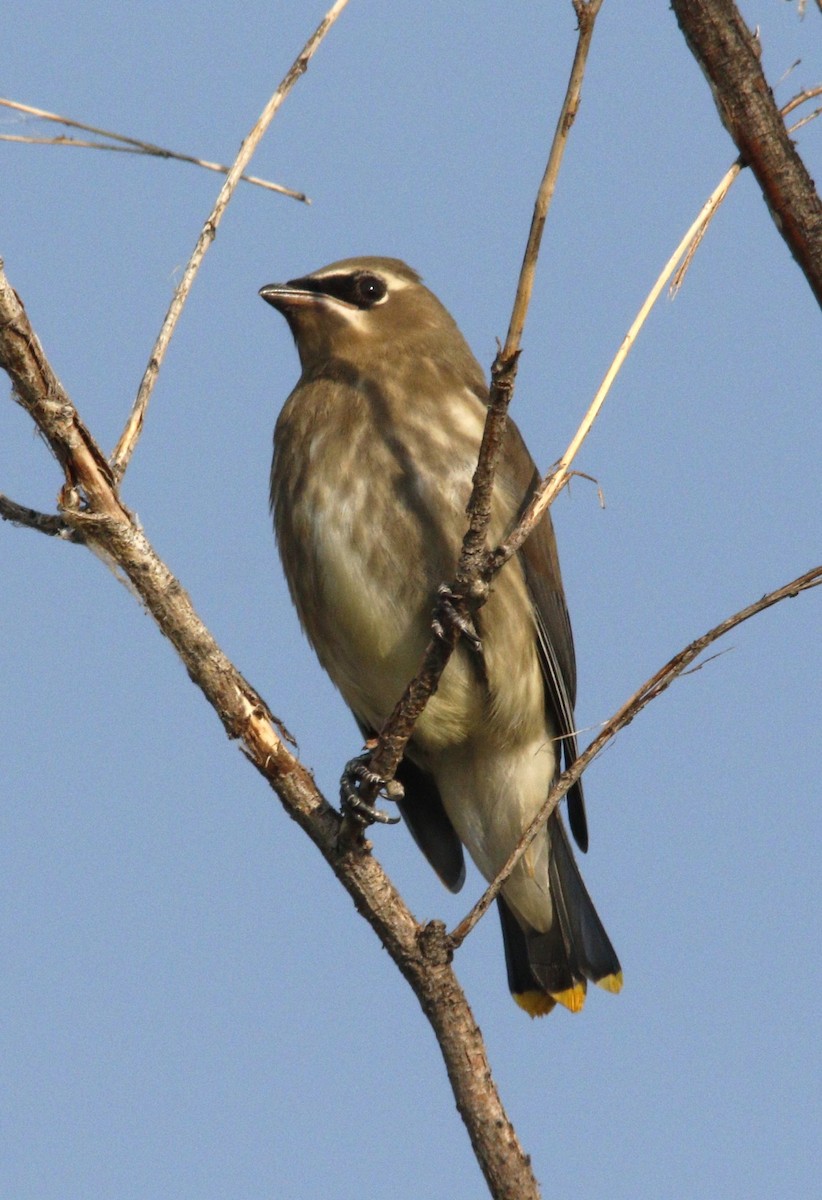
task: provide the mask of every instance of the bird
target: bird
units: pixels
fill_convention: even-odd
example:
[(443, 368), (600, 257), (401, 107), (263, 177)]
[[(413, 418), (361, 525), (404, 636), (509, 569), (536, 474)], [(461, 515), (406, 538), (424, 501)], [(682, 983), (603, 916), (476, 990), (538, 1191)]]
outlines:
[[(410, 267), (395, 257), (346, 258), (284, 283), (267, 284), (258, 293), (286, 319), (296, 345), (302, 372), (276, 421), (270, 491), (277, 545), (290, 594), (308, 640), (368, 740), (376, 735), (415, 672), (431, 635), (431, 615), (440, 585), (454, 577), (489, 399), (484, 373), (450, 313)], [(475, 638), (461, 638), (416, 726), (396, 774), (399, 810), (415, 841), (446, 887), (457, 892), (465, 882), (465, 850), (488, 882), (497, 874), (558, 776), (577, 756), (574, 716), (576, 685), (575, 653), (551, 518), (546, 514), (519, 551), (494, 579), (488, 600), (473, 616)], [(620, 963), (579, 872), (561, 814), (555, 809), (504, 885), (498, 898), (509, 988), (516, 1002), (531, 1016), (545, 1015), (558, 1003), (574, 1013), (582, 1009), (589, 980), (614, 993), (623, 986)], [(509, 420), (497, 468), (488, 536), (498, 541), (518, 518), (540, 477), (516, 425)], [(569, 826), (582, 852), (588, 849), (588, 832), (581, 781), (567, 796)]]

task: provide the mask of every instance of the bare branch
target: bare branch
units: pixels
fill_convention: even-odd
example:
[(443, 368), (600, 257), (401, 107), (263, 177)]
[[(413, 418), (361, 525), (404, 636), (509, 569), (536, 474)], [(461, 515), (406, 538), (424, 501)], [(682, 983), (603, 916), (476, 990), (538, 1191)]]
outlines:
[[(822, 95), (822, 85), (818, 85), (812, 88), (808, 88), (804, 89), (795, 96), (780, 109), (781, 114), (784, 118), (798, 107), (812, 99)], [(806, 118), (794, 125), (788, 127), (788, 133), (792, 133), (810, 118)]]
[[(477, 608), (482, 603), (491, 579), (517, 551), (570, 478), (572, 464), (603, 405), (611, 386), (649, 313), (686, 250), (699, 231), (703, 229), (732, 181), (729, 172), (713, 192), (667, 262), (626, 335), (571, 443), (555, 468), (543, 479), (517, 525), (498, 547), (477, 562), (477, 547), (484, 549), (484, 531), (480, 542), (478, 535), (481, 525), (473, 523), (480, 505), (473, 510), (471, 528), (466, 536), (453, 590)], [(370, 769), (382, 779), (391, 779), (401, 759), (415, 723), (436, 690), (442, 673), (459, 638), (459, 629), (442, 619), (445, 636), (431, 638), (418, 671), (382, 728), (377, 748), (370, 762)], [(486, 426), (481, 455), (475, 478), (487, 479), (485, 464), (493, 451), (497, 452), (503, 436), (510, 392), (497, 380), (498, 386)], [(490, 507), (485, 514), (486, 528)], [(549, 175), (547, 169), (543, 184)]]
[[(0, 105), (30, 115), (107, 138), (119, 143), (84, 140), (63, 135), (45, 138), (23, 135), (0, 134), (0, 140), (25, 144), (39, 144), (139, 154), (185, 162), (226, 175), (231, 169), (227, 166), (164, 148), (152, 143), (103, 129), (18, 102), (0, 97)], [(309, 198), (303, 193), (257, 177), (243, 174), (240, 180), (309, 204)]]
[(579, 24), (578, 41), (564, 100), (558, 119), (545, 171), (536, 200), (505, 344), (499, 357), (505, 362), (518, 354), (534, 284), (538, 256), (547, 216), (553, 197), (570, 131), (579, 110), (582, 85), (596, 20), (603, 0), (577, 0), (574, 5)]
[[(738, 158), (725, 174), (707, 200), (665, 265), (628, 331), (569, 447), (558, 463), (543, 480), (523, 514), (518, 525), (489, 557), (489, 572), (496, 573), (518, 550), (568, 481), (571, 464), (599, 414), (609, 391), (653, 306), (681, 261), (673, 287), (681, 285), (682, 277), (718, 208), (744, 165)], [(822, 92), (822, 87), (803, 91), (783, 108), (782, 113), (786, 115), (798, 106)], [(805, 120), (812, 119), (815, 113), (811, 113)]]
[[(67, 480), (60, 500), (65, 525), (122, 570), (218, 715), (229, 736), (240, 739), (242, 749), (278, 793), (287, 811), (312, 838), (413, 988), (438, 1038), (461, 1115), (492, 1193), (507, 1200), (537, 1200), (538, 1188), (493, 1083), (481, 1035), (450, 965), (451, 952), (477, 920), (470, 913), (450, 938), (439, 923), (421, 927), (363, 843), (340, 850), (340, 818), (317, 790), (309, 773), (283, 743), (266, 704), (224, 655), (196, 613), (187, 594), (157, 555), (118, 495), (117, 486), (139, 437), (150, 393), (187, 293), (243, 168), (272, 117), (347, 0), (337, 1), (267, 106), (230, 172), (162, 328), (130, 419), (109, 466), (51, 370), (18, 299), (0, 272), (0, 361), (12, 377), (16, 399), (28, 409), (62, 466)], [(501, 356), (509, 353), (510, 382), (501, 371), (493, 382), (499, 394), (492, 408), (472, 509), (472, 528), (463, 550), (458, 578), (464, 582), (468, 612), (482, 601), (488, 570), (486, 559), (487, 517), (483, 515), (482, 488), (491, 496), (496, 445), (501, 442), (522, 330), (511, 341), (514, 316)], [(819, 583), (822, 569), (817, 569), (724, 622), (673, 659), (627, 703), (637, 705), (628, 715), (624, 706), (552, 791), (537, 826), (601, 746), (680, 674), (712, 640), (762, 608)], [(436, 640), (428, 649), (432, 657), (430, 678), (419, 684), (418, 701), (421, 706), (435, 688), (450, 651)], [(587, 21), (591, 27), (602, 0), (574, 0), (582, 39)], [(524, 263), (517, 295), (531, 294)], [(535, 208), (536, 248), (544, 224)], [(393, 770), (405, 747), (400, 730)], [(463, 564), (474, 554), (473, 573)], [(577, 108), (569, 107), (569, 125)]]
[(349, 0), (335, 0), (318, 27), (309, 39), (265, 107), (243, 143), (212, 210), (204, 225), (171, 303), (152, 351), (129, 419), (112, 456), (112, 468), (116, 479), (122, 479), (140, 435), (150, 397), (174, 330), (202, 261), (215, 236), (223, 214), (234, 193), (245, 168), (284, 100), (298, 80), (305, 72), (317, 49), (346, 6)]
[(649, 703), (668, 688), (708, 646), (745, 621), (784, 600), (822, 584), (822, 564), (766, 595), (726, 619), (684, 648), (642, 685), (603, 727), (598, 735), (556, 782), (539, 811), (525, 830), (505, 864), (481, 897), (450, 935), (454, 948), (458, 947), (491, 905), (518, 862), (562, 798), (591, 762)]
[(63, 391), (62, 386), (50, 366), (17, 295), (7, 282), (0, 259), (0, 362), (12, 381), (14, 399), (29, 412), (65, 472), (65, 485), (63, 496), (67, 504), (80, 504), (75, 491), (82, 476), (88, 483), (87, 499), (91, 504), (98, 503), (103, 511), (125, 511), (111, 492), (112, 474), (104, 457)]
[(498, 1093), (480, 1031), (451, 966), (451, 951), (441, 923), (421, 927), (365, 844), (360, 843), (350, 852), (340, 852), (340, 817), (318, 791), (311, 775), (279, 737), (276, 720), (256, 691), (226, 657), (196, 613), (190, 599), (121, 502), (112, 473), (50, 367), (19, 300), (0, 269), (0, 364), (10, 374), (17, 398), (31, 414), (73, 484), (63, 492), (65, 522), (105, 562), (116, 564), (181, 658), (191, 678), (215, 710), (230, 738), (239, 738), (243, 752), (274, 789), (288, 813), (311, 838), (412, 987), (437, 1037), (458, 1107), (492, 1195), (500, 1200), (539, 1200), (539, 1191), (528, 1156), (524, 1154)]

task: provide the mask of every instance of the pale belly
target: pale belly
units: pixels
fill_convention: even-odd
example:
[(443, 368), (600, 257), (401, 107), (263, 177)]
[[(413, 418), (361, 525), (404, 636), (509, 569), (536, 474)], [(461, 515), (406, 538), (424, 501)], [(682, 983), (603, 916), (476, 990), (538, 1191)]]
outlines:
[[(515, 637), (513, 646), (527, 666), (519, 671), (508, 661), (491, 675), (491, 691), (486, 688), (464, 644), (452, 655), (436, 691), (417, 723), (409, 750), (411, 757), (433, 774), (451, 823), (485, 879), (492, 879), (545, 799), (556, 773), (557, 748), (545, 721), (542, 678), (534, 654), (532, 663)], [(340, 641), (333, 678), (351, 709), (371, 728), (378, 729), (417, 670), (429, 636), (431, 596), (415, 593), (406, 573), (403, 586), (376, 588), (364, 582), (362, 557), (353, 543), (345, 544), (338, 528), (323, 552), (323, 589)], [(548, 889), (548, 838), (545, 830), (529, 848), (504, 889), (509, 901), (536, 929), (549, 929), (553, 914)], [(485, 640), (493, 648), (495, 638)]]
[[(437, 585), (446, 578), (418, 551), (410, 567), (407, 554), (396, 555), (394, 548), (411, 546), (415, 537), (410, 526), (404, 534), (366, 544), (352, 532), (363, 527), (347, 498), (348, 502), (314, 520), (313, 534), (316, 571), (325, 618), (319, 653), (345, 700), (361, 720), (378, 730), (417, 671), (430, 636), (430, 623)], [(414, 741), (420, 758), (467, 739), (481, 722), (485, 699), (478, 675), (465, 650), (459, 649), (449, 662), (437, 693), (432, 697), (415, 730)]]

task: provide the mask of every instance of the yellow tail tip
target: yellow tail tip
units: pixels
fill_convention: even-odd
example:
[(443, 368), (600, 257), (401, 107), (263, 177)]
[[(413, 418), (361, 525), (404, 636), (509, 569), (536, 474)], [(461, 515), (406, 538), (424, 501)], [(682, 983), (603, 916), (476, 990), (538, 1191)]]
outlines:
[(606, 976), (596, 981), (598, 986), (611, 993), (616, 994), (621, 991), (623, 984), (623, 974), (620, 970), (618, 973)]
[(584, 1006), (586, 995), (586, 985), (584, 981), (574, 985), (571, 987), (560, 992), (552, 993), (552, 998), (570, 1011), (574, 1013), (580, 1012)]
[(555, 1001), (550, 995), (536, 990), (530, 990), (522, 993), (512, 993), (514, 1001), (532, 1018), (547, 1015), (555, 1006)]
[[(551, 1012), (557, 1002), (575, 1014), (583, 1009), (586, 997), (586, 983), (582, 981), (565, 990), (550, 994), (534, 989), (518, 993), (511, 993), (518, 1006), (528, 1013), (532, 1018), (546, 1015)], [(613, 994), (619, 993), (623, 985), (623, 975), (621, 971), (596, 980), (598, 986)]]

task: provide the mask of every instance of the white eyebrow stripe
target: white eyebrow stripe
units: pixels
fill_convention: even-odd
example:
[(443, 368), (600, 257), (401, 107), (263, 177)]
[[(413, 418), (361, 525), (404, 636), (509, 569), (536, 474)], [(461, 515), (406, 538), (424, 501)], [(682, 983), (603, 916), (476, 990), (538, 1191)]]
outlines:
[(312, 272), (308, 278), (319, 280), (354, 274), (360, 270), (367, 271), (384, 280), (393, 291), (403, 290), (411, 286), (412, 281), (383, 268), (376, 269), (372, 271), (364, 267), (347, 270), (334, 269)]

